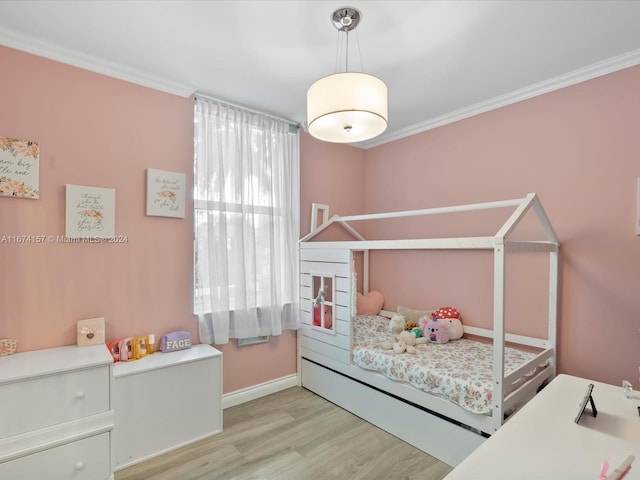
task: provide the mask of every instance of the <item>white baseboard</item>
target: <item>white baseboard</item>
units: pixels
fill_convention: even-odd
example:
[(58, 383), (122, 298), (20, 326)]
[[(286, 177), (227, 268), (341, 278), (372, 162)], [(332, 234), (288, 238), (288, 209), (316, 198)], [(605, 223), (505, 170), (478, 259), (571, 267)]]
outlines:
[(260, 398), (267, 395), (292, 387), (299, 385), (297, 373), (291, 375), (253, 386), (243, 389), (228, 393), (223, 395), (222, 404), (222, 408), (224, 409), (243, 403)]

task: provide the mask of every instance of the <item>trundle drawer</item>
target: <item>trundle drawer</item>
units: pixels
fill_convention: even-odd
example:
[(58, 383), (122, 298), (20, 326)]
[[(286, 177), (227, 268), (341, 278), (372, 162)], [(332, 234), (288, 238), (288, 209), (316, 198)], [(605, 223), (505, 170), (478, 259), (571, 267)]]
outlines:
[(108, 411), (110, 407), (110, 366), (100, 366), (40, 377), (36, 377), (14, 381), (0, 385), (0, 411), (4, 412), (0, 425), (0, 438), (6, 438), (15, 435)]
[(73, 442), (0, 464), (0, 478), (15, 480), (106, 480), (111, 476), (110, 453), (110, 433), (105, 433)]

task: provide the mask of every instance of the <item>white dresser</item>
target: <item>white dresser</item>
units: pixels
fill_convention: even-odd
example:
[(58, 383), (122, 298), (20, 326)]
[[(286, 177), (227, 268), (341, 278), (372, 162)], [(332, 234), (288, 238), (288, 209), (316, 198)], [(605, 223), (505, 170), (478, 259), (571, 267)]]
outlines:
[(83, 347), (69, 346), (25, 352), (0, 358), (0, 478), (15, 480), (56, 480), (60, 479), (87, 480), (105, 480), (113, 478), (113, 460), (111, 454), (111, 434), (114, 424), (114, 414), (112, 405), (113, 361), (105, 345)]
[(169, 353), (158, 352), (135, 361), (117, 363), (114, 367), (114, 397), (115, 425), (113, 436), (114, 443), (115, 471), (215, 434), (222, 432), (222, 353), (209, 345), (199, 344), (188, 349)]

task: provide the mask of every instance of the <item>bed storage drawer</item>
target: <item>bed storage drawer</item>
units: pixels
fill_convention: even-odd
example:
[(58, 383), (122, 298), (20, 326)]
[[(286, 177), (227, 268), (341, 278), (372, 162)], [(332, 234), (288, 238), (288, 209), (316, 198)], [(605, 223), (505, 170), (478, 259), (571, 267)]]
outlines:
[(69, 479), (78, 480), (87, 480), (106, 479), (110, 477), (110, 433), (105, 433), (73, 442), (0, 464), (0, 478), (15, 480), (34, 480), (38, 479), (57, 480)]
[(0, 432), (0, 438), (8, 437), (33, 430), (58, 424), (71, 420), (108, 411), (110, 406), (109, 397), (109, 380), (110, 370), (109, 366), (102, 366), (87, 369), (16, 381), (0, 385), (0, 410), (4, 412), (26, 412), (23, 414), (5, 415)]

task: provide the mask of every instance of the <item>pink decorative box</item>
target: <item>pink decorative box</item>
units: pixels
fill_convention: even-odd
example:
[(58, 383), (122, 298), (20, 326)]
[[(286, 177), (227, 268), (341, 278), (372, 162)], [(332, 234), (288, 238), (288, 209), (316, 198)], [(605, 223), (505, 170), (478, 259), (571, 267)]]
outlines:
[(105, 322), (103, 317), (77, 321), (77, 345), (82, 346), (99, 345), (105, 343)]

